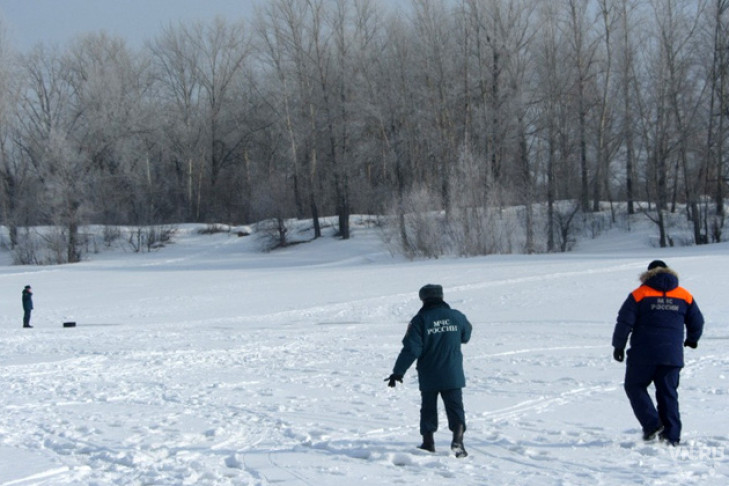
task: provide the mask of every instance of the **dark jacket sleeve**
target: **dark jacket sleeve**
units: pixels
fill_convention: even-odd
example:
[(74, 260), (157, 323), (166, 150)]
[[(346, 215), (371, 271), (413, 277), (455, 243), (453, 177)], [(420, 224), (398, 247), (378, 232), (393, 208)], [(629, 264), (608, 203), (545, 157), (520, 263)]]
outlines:
[(703, 331), (704, 319), (702, 314), (695, 299), (693, 299), (692, 303), (689, 305), (685, 319), (686, 329), (687, 332), (685, 340), (697, 343), (701, 336)]
[(461, 337), (461, 342), (465, 344), (466, 343), (468, 343), (471, 337), (472, 330), (472, 326), (464, 314), (463, 318), (464, 324), (464, 328)]
[(617, 322), (613, 333), (612, 342), (612, 346), (619, 349), (625, 349), (629, 336), (632, 331), (637, 319), (637, 303), (631, 293), (621, 307), (618, 313)]
[(419, 315), (411, 320), (406, 333), (402, 341), (403, 347), (397, 359), (393, 370), (393, 374), (400, 375), (404, 375), (413, 362), (421, 356), (423, 349), (423, 330), (422, 319)]

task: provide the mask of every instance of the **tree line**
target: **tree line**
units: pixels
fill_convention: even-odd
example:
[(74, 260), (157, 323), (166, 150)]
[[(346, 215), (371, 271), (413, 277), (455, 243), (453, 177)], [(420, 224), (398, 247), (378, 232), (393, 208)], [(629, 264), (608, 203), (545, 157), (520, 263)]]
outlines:
[(12, 246), (18, 245), (25, 229), (39, 224), (60, 228), (66, 261), (79, 260), (79, 229), (89, 224), (142, 226), (180, 222), (231, 222), (276, 221), (280, 230), (288, 217), (312, 219), (315, 236), (321, 236), (320, 218), (336, 214), (338, 236), (349, 239), (352, 212), (386, 216), (395, 239), (406, 254), (438, 254), (431, 243), (445, 235), (459, 254), (481, 254), (502, 250), (492, 234), (507, 208), (519, 207), (519, 226), (524, 235), (521, 251), (560, 251), (576, 216), (599, 211), (605, 206), (644, 213), (658, 224), (661, 245), (669, 244), (666, 220), (678, 212), (692, 224), (694, 244), (721, 241), (724, 221), (729, 110), (729, 0), (412, 0), (396, 9), (378, 0), (271, 0), (259, 3), (255, 17), (169, 25), (137, 50), (105, 32), (88, 33), (59, 48), (40, 44), (26, 52), (16, 52), (8, 35), (0, 37), (0, 212)]

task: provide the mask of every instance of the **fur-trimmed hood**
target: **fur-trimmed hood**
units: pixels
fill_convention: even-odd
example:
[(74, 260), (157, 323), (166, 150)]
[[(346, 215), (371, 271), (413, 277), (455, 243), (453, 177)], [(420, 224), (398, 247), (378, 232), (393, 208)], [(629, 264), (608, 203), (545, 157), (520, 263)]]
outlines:
[(667, 291), (676, 288), (679, 280), (678, 275), (673, 269), (666, 267), (657, 267), (643, 272), (640, 276), (640, 281), (642, 284), (647, 285), (658, 290)]

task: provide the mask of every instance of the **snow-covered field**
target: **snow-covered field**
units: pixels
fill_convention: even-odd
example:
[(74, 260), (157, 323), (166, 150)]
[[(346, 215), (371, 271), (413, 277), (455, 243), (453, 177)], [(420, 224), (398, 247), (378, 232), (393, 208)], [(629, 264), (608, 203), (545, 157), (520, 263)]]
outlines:
[[(152, 254), (102, 253), (80, 264), (45, 267), (0, 266), (0, 485), (376, 485), (417, 484), (504, 485), (729, 484), (729, 409), (728, 244), (659, 250), (650, 247), (645, 233), (610, 233), (567, 254), (450, 259), (410, 262), (392, 257), (381, 245), (376, 230), (355, 226), (352, 240), (344, 242), (329, 237), (268, 254), (259, 253), (253, 237), (197, 234), (195, 226), (181, 226), (175, 244)], [(612, 361), (610, 341), (617, 310), (651, 258), (664, 258), (696, 298), (708, 322), (698, 350), (689, 350), (679, 392), (684, 422), (683, 446), (673, 449), (657, 443), (644, 444), (622, 388), (624, 366)], [(463, 391), (469, 428), (465, 438), (470, 457), (458, 460), (447, 451), (450, 438), (443, 411), (434, 455), (417, 450), (419, 398), (415, 368), (406, 375), (404, 385), (390, 390), (383, 380), (390, 374), (408, 319), (418, 310), (417, 289), (424, 283), (442, 283), (448, 303), (466, 313), (474, 325), (473, 339), (464, 349), (468, 387)], [(22, 330), (20, 292), (26, 283), (34, 288), (33, 330)], [(62, 328), (63, 321), (77, 321), (77, 328)]]

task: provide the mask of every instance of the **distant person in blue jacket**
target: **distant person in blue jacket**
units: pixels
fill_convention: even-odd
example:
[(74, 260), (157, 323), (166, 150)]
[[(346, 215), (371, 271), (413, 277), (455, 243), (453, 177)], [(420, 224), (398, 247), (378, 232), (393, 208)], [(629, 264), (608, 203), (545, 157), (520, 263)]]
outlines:
[(31, 312), (33, 310), (32, 291), (30, 285), (26, 285), (22, 292), (22, 303), (24, 312), (23, 323), (23, 328), (33, 328), (30, 324)]
[[(635, 415), (642, 427), (644, 441), (652, 440), (657, 436), (671, 446), (680, 443), (681, 425), (678, 397), (679, 375), (684, 363), (684, 347), (696, 348), (703, 331), (704, 318), (693, 296), (685, 289), (680, 287), (677, 274), (661, 260), (654, 260), (640, 277), (641, 285), (628, 296), (619, 311), (612, 339), (614, 359), (621, 363), (625, 356), (624, 350), (630, 334), (630, 348), (628, 352), (624, 387)], [(652, 382), (655, 387), (657, 409), (647, 390)]]
[(397, 359), (392, 373), (389, 378), (385, 379), (390, 387), (395, 387), (398, 381), (402, 383), (403, 377), (409, 367), (417, 360), (417, 370), (421, 395), (420, 432), (424, 440), (419, 448), (435, 453), (434, 433), (438, 428), (437, 400), (439, 393), (444, 403), (450, 429), (453, 434), (451, 448), (458, 458), (468, 456), (462, 441), (466, 425), (462, 394), (462, 389), (465, 385), (461, 344), (468, 342), (471, 336), (472, 326), (463, 313), (451, 308), (443, 299), (443, 290), (441, 285), (428, 284), (419, 289), (419, 297), (422, 302), (422, 306), (418, 313), (412, 318), (402, 341), (403, 347)]

